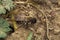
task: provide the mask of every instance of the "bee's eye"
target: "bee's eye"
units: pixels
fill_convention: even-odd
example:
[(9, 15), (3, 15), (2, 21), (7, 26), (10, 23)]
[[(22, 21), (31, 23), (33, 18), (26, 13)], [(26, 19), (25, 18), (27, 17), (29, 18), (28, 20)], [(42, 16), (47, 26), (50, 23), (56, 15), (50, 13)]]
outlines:
[(31, 18), (30, 20), (31, 24), (33, 24), (37, 22), (36, 18)]

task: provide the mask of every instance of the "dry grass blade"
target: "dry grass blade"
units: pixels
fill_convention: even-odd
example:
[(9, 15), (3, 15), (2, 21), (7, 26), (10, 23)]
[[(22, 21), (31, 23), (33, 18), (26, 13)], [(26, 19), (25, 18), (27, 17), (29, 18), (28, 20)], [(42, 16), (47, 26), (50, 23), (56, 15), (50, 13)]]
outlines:
[(15, 31), (17, 29), (17, 25), (14, 17), (13, 14), (12, 15), (11, 19), (13, 20), (12, 23), (13, 23), (14, 29)]

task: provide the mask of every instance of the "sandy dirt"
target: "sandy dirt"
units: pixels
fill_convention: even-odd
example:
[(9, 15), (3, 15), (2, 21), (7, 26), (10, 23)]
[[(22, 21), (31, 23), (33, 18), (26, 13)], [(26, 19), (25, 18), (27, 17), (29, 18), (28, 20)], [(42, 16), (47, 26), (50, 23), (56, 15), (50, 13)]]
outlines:
[[(13, 13), (14, 13), (14, 16), (18, 26), (18, 29), (6, 38), (6, 40), (26, 40), (27, 39), (28, 35), (31, 30), (33, 32), (33, 37), (32, 37), (32, 40), (60, 40), (60, 1), (59, 0), (49, 0), (47, 1), (47, 0), (44, 1), (43, 0), (39, 2), (42, 2), (42, 3), (38, 3), (38, 2), (36, 2), (36, 0), (33, 1), (30, 3), (29, 1), (28, 3), (19, 3), (21, 0), (17, 0), (17, 2), (16, 2), (16, 0), (15, 1), (16, 2), (16, 6)], [(30, 19), (35, 18), (34, 20), (33, 20), (34, 22), (30, 21)], [(24, 21), (22, 23), (19, 23), (20, 21)], [(34, 21), (36, 19), (36, 21)], [(18, 13), (16, 14), (16, 13)], [(18, 3), (17, 2), (18, 2)], [(28, 21), (29, 21), (29, 22)], [(25, 24), (26, 23), (26, 24)], [(27, 24), (28, 23), (28, 24)]]

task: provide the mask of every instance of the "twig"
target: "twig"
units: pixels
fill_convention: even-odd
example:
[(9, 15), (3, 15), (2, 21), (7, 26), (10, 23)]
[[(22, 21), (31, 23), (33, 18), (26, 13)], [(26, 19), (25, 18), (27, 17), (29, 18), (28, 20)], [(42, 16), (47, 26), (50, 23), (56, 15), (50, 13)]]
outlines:
[(22, 2), (21, 1), (17, 2), (13, 2), (16, 4), (26, 4), (26, 2)]

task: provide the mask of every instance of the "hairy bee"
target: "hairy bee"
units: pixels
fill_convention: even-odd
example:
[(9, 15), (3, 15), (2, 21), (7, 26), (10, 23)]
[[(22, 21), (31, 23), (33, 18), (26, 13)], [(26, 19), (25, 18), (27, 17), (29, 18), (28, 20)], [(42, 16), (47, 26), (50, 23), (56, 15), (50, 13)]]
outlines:
[(16, 20), (18, 24), (23, 24), (21, 25), (28, 27), (26, 26), (33, 25), (37, 22), (36, 18), (32, 18), (30, 17), (28, 18), (21, 18), (23, 19), (19, 18), (20, 19), (17, 18)]
[(37, 21), (36, 18), (29, 16), (29, 14), (19, 13), (21, 14), (18, 14), (14, 17), (17, 19), (15, 19), (19, 25), (22, 24), (20, 25), (26, 26), (26, 27), (30, 25), (34, 25)]

